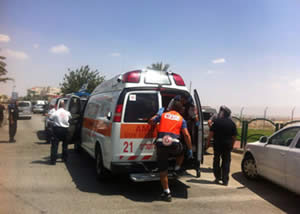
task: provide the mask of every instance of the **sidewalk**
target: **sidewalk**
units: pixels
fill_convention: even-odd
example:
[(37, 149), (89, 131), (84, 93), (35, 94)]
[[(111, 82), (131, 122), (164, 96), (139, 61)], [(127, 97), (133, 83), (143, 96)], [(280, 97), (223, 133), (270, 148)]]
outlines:
[(235, 141), (233, 148), (233, 152), (241, 154), (243, 154), (244, 150), (245, 149), (241, 148), (240, 147), (241, 142), (239, 141)]

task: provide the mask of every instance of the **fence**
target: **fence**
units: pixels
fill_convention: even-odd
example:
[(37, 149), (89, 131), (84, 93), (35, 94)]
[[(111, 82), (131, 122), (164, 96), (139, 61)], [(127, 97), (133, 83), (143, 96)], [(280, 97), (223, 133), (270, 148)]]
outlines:
[[(250, 133), (249, 131), (249, 127), (255, 123), (259, 121), (263, 123), (263, 128), (264, 130), (267, 126), (267, 135), (271, 135), (274, 132), (286, 126), (291, 124), (300, 122), (300, 120), (295, 120), (284, 123), (275, 122), (271, 120), (264, 118), (257, 118), (249, 120), (243, 120), (237, 117), (232, 117), (232, 118), (235, 122), (237, 126), (237, 127), (241, 127), (240, 132), (239, 134), (238, 132), (238, 139), (239, 137), (241, 142), (240, 144), (240, 148), (244, 148), (244, 147), (247, 143), (249, 139), (257, 139), (262, 136), (266, 136), (266, 132), (262, 133)], [(256, 128), (252, 129), (250, 130), (256, 130), (254, 129)], [(267, 125), (265, 124), (267, 121)]]

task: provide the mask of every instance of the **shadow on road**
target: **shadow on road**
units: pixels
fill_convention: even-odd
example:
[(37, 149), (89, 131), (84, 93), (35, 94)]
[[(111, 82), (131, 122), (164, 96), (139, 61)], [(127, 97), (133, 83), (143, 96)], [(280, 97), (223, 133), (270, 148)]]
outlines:
[(187, 182), (199, 184), (212, 184), (216, 185), (217, 184), (213, 181), (207, 180), (205, 180), (192, 179), (188, 180), (187, 181)]
[[(36, 160), (31, 162), (31, 164), (40, 164), (51, 165), (50, 156), (46, 156), (48, 157), (45, 157), (41, 160)], [(58, 153), (56, 162), (63, 162), (62, 160), (62, 156), (63, 155), (59, 154)]]
[(209, 167), (210, 168), (205, 168), (201, 167), (201, 174), (202, 172), (205, 173), (213, 173), (213, 168)]
[(11, 143), (8, 141), (0, 141), (0, 143)]
[(45, 141), (43, 142), (35, 142), (35, 144), (40, 145), (49, 145), (51, 144)]
[(297, 195), (273, 183), (262, 178), (257, 181), (251, 181), (245, 178), (245, 176), (241, 173), (243, 172), (238, 172), (231, 175), (237, 181), (253, 192), (255, 193), (262, 198), (275, 206), (280, 209), (284, 212), (289, 213), (299, 213), (300, 201), (300, 196)]
[[(74, 150), (70, 150), (68, 162), (66, 164), (68, 170), (73, 179), (74, 182), (79, 190), (84, 192), (95, 193), (108, 196), (115, 195), (121, 195), (131, 200), (139, 202), (150, 202), (159, 200), (159, 196), (161, 193), (160, 181), (141, 183), (135, 183), (129, 180), (128, 176), (115, 176), (108, 180), (100, 182), (96, 179), (96, 175), (94, 167), (95, 163), (93, 159), (89, 157), (87, 153), (77, 154)], [(187, 199), (188, 195), (187, 189), (190, 187), (177, 180), (173, 180), (169, 182), (170, 188), (172, 192), (172, 197), (176, 198), (180, 198)]]
[(39, 140), (46, 140), (46, 135), (45, 131), (41, 130), (40, 131), (36, 131), (38, 132), (36, 133)]

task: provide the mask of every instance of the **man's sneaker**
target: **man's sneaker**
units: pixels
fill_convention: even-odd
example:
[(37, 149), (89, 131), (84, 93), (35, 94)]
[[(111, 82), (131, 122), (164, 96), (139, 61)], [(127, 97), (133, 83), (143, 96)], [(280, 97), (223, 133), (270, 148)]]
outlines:
[(173, 173), (176, 178), (177, 177), (183, 176), (185, 174), (185, 170), (181, 168), (177, 170), (174, 170)]
[(224, 181), (223, 179), (223, 184), (224, 186), (228, 186), (228, 181)]
[(172, 200), (171, 194), (169, 193), (163, 192), (160, 196), (163, 201), (171, 202)]

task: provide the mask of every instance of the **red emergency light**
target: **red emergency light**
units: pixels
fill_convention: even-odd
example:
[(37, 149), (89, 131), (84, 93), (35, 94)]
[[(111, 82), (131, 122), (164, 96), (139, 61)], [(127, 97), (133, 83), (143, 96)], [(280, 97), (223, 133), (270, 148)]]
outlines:
[(174, 80), (176, 85), (181, 86), (185, 86), (185, 84), (181, 76), (175, 73), (172, 73)]
[(139, 83), (140, 81), (140, 77), (141, 71), (139, 70), (135, 71), (132, 71), (128, 72), (123, 75), (123, 82), (132, 83)]
[(116, 108), (115, 113), (113, 121), (116, 122), (121, 122), (122, 113), (123, 105), (121, 104), (117, 105)]

